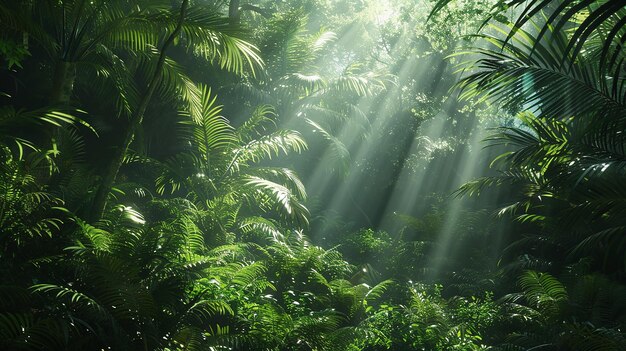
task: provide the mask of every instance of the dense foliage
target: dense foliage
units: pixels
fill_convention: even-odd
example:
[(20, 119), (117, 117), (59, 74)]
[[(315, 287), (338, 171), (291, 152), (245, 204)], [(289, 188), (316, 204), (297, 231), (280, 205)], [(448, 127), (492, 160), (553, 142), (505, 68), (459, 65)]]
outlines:
[(322, 351), (443, 350), (544, 350), (617, 351), (626, 348), (626, 67), (626, 8), (621, 1), (595, 0), (440, 0), (356, 1), (334, 0), (92, 0), (0, 0), (0, 350), (265, 350)]

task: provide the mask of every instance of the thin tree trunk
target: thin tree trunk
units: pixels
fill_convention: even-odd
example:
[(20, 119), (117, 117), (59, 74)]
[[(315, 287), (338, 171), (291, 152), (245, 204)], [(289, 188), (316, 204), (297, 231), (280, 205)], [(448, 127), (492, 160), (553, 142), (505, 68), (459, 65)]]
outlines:
[(229, 7), (229, 18), (230, 18), (235, 21), (238, 22), (240, 17), (239, 12), (239, 10), (240, 0), (230, 0)]
[(73, 90), (76, 74), (76, 63), (60, 60), (56, 63), (53, 77), (52, 88), (50, 96), (50, 102), (55, 105), (60, 104), (67, 104), (71, 97)]
[(181, 31), (188, 7), (189, 0), (183, 0), (180, 10), (180, 16), (176, 28), (167, 38), (162, 46), (153, 77), (152, 77), (136, 111), (131, 118), (130, 123), (125, 132), (125, 137), (123, 143), (120, 147), (115, 149), (110, 165), (105, 171), (100, 185), (95, 195), (90, 214), (89, 215), (91, 221), (94, 222), (102, 218), (106, 204), (106, 200), (115, 180), (129, 148), (134, 138), (135, 133), (137, 129), (141, 124), (146, 110), (159, 82), (160, 78), (165, 62), (167, 49), (169, 48)]
[(435, 97), (435, 95), (440, 87), (441, 81), (448, 66), (448, 60), (446, 60), (444, 56), (436, 57), (440, 60), (436, 64), (435, 70), (430, 80), (430, 84), (427, 92), (431, 97)]

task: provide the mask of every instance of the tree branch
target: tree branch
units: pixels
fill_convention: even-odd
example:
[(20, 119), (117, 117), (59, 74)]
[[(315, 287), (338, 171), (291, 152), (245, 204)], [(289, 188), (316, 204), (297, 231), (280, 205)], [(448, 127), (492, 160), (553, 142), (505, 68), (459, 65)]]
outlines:
[(261, 15), (265, 18), (270, 18), (273, 14), (270, 10), (259, 7), (254, 5), (249, 4), (245, 4), (241, 6), (239, 10), (242, 11), (250, 11), (255, 12)]

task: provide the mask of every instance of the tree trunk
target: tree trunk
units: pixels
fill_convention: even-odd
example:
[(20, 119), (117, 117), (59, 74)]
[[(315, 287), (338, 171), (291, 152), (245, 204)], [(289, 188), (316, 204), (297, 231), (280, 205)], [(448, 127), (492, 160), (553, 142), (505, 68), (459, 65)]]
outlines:
[[(435, 95), (440, 87), (441, 81), (448, 66), (448, 60), (446, 60), (445, 56), (441, 55), (442, 56), (435, 56), (438, 60), (436, 67), (430, 79), (430, 84), (428, 88), (427, 94), (428, 94), (432, 97), (440, 97), (437, 95)], [(442, 92), (446, 94), (446, 91)]]
[(230, 0), (229, 7), (229, 18), (236, 22), (237, 23), (239, 22), (240, 16), (239, 10), (240, 0)]
[(50, 102), (54, 105), (61, 104), (63, 105), (68, 103), (72, 95), (76, 74), (76, 63), (60, 60), (56, 63), (53, 77), (52, 88), (50, 96)]
[(167, 38), (162, 46), (153, 77), (152, 77), (136, 111), (131, 117), (130, 123), (125, 132), (125, 137), (121, 146), (115, 149), (112, 159), (103, 176), (101, 183), (96, 192), (89, 217), (91, 222), (95, 222), (102, 218), (106, 204), (108, 195), (112, 187), (129, 148), (134, 138), (135, 133), (137, 129), (141, 124), (146, 110), (159, 82), (160, 78), (165, 62), (167, 49), (169, 48), (181, 31), (188, 7), (189, 0), (183, 0), (181, 6), (179, 19), (176, 28)]

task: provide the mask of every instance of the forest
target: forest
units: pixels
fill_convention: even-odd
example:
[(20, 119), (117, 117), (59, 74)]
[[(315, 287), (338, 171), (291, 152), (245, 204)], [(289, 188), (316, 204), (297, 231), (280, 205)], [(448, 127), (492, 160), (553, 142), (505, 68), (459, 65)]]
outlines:
[(0, 0), (0, 350), (325, 351), (625, 351), (626, 343), (626, 2), (613, 0)]

